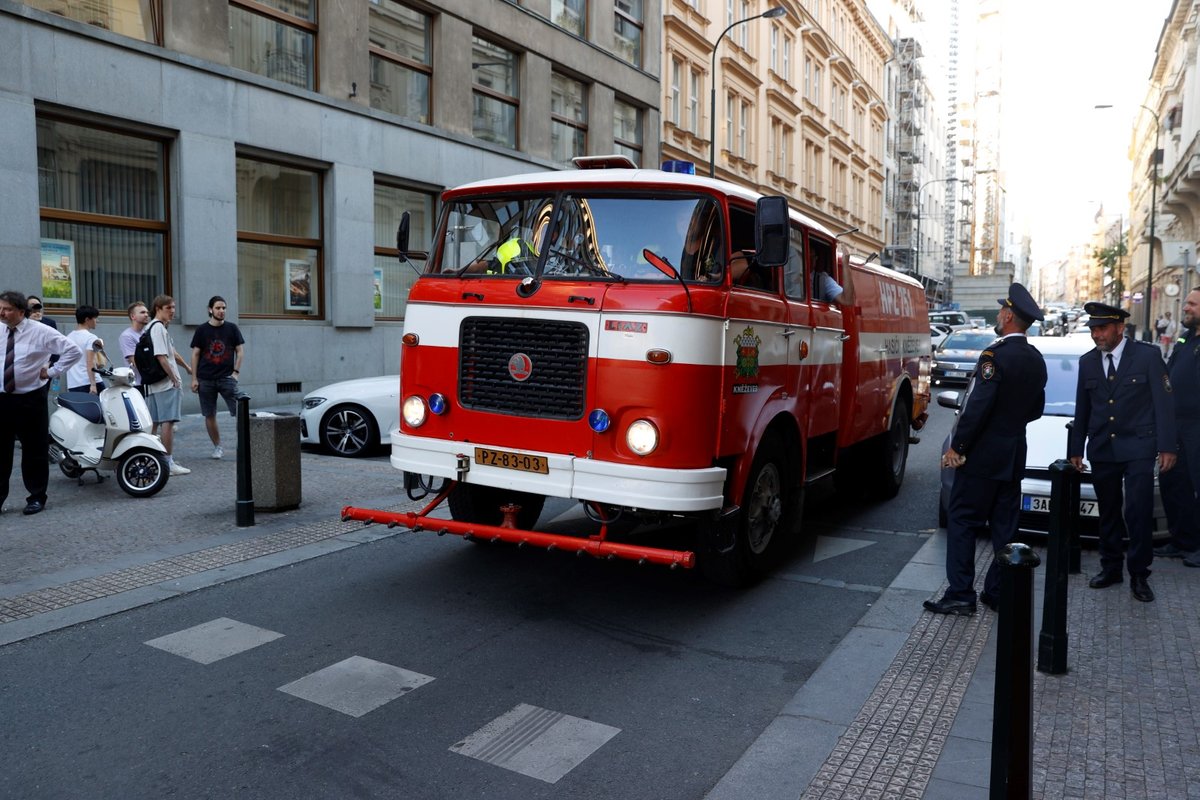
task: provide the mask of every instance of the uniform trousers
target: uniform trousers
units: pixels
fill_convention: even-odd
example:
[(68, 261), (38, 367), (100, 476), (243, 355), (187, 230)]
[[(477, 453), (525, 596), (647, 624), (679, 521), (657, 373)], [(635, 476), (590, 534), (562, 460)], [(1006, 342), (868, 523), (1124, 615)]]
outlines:
[(27, 502), (39, 501), (45, 504), (49, 473), (48, 441), (49, 437), (49, 417), (46, 393), (42, 388), (26, 393), (0, 393), (0, 506), (6, 498), (13, 465), (14, 443), (20, 440), (22, 453), (21, 469), (24, 485), (28, 493)]
[[(1099, 505), (1099, 550), (1102, 572), (1120, 576), (1124, 560), (1130, 576), (1149, 576), (1153, 556), (1154, 474), (1155, 456), (1122, 462), (1092, 461), (1093, 482)], [(1128, 536), (1128, 551), (1126, 555), (1123, 539)]]
[(1177, 419), (1179, 445), (1175, 467), (1159, 475), (1159, 486), (1171, 536), (1171, 542), (1182, 551), (1200, 551), (1200, 500), (1197, 496), (1197, 488), (1200, 484), (1200, 421)]
[[(960, 471), (955, 474), (947, 511), (947, 571), (948, 587), (944, 595), (945, 600), (973, 602), (977, 599), (974, 587), (976, 538), (989, 532), (994, 551), (998, 553), (1004, 546), (1015, 540), (1018, 529), (1020, 506), (1020, 480), (1004, 481), (973, 476)], [(994, 597), (999, 597), (999, 572), (997, 562), (993, 560), (985, 576), (983, 592)]]

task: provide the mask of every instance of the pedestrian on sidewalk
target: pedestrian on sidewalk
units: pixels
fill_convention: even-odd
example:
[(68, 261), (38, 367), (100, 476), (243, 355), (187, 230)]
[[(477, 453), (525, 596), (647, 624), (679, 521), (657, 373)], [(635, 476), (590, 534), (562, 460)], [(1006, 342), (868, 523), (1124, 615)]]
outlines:
[(43, 302), (40, 297), (33, 295), (28, 295), (26, 299), (27, 307), (27, 317), (48, 326), (58, 331), (58, 323), (51, 317), (45, 316)]
[(1200, 567), (1200, 425), (1200, 289), (1194, 289), (1185, 297), (1180, 320), (1183, 333), (1173, 344), (1167, 368), (1172, 388), (1178, 449), (1175, 468), (1159, 475), (1159, 484), (1172, 541), (1163, 547), (1154, 549), (1154, 555), (1162, 557), (1181, 557), (1186, 566)]
[(66, 382), (68, 391), (98, 394), (105, 386), (103, 380), (96, 375), (96, 369), (100, 366), (99, 355), (96, 351), (96, 342), (102, 348), (104, 343), (95, 333), (99, 312), (96, 307), (87, 304), (77, 307), (75, 314), (77, 322), (75, 329), (66, 336), (84, 353), (84, 358), (67, 371)]
[[(4, 340), (0, 345), (0, 511), (6, 498), (11, 475), (15, 442), (20, 440), (22, 480), (28, 493), (24, 514), (37, 514), (46, 507), (49, 475), (49, 416), (44, 387), (51, 378), (61, 375), (84, 357), (80, 349), (55, 329), (28, 318), (26, 297), (19, 291), (0, 292), (0, 316)], [(58, 363), (50, 365), (50, 355), (59, 355)]]
[[(951, 436), (950, 446), (942, 456), (942, 466), (955, 469), (948, 507), (947, 542), (947, 588), (941, 600), (927, 600), (922, 604), (929, 612), (967, 616), (976, 612), (975, 569), (976, 538), (988, 530), (995, 554), (1017, 537), (1021, 496), (1020, 485), (1026, 462), (1026, 424), (1043, 416), (1047, 373), (1043, 355), (1027, 341), (1026, 332), (1032, 323), (1044, 319), (1041, 310), (1022, 283), (1012, 283), (1007, 299), (1001, 300), (997, 323), (1001, 338), (982, 351)], [(996, 611), (999, 601), (999, 570), (994, 559), (986, 574), (980, 601)]]
[(148, 325), (153, 345), (153, 353), (166, 373), (165, 377), (159, 381), (146, 386), (146, 398), (154, 424), (152, 432), (159, 435), (166, 450), (170, 476), (190, 474), (191, 470), (179, 465), (173, 458), (173, 436), (175, 424), (180, 420), (181, 380), (176, 367), (177, 363), (190, 373), (191, 369), (175, 349), (168, 328), (176, 313), (176, 302), (171, 296), (163, 294), (153, 299), (154, 318)]
[(207, 431), (213, 446), (212, 459), (220, 459), (223, 455), (220, 434), (216, 418), (218, 394), (224, 399), (230, 415), (235, 416), (239, 393), (238, 382), (244, 351), (244, 339), (237, 325), (226, 321), (227, 303), (222, 296), (213, 296), (208, 303), (208, 323), (197, 328), (191, 340), (191, 388), (198, 396)]
[[(1089, 582), (1090, 588), (1103, 588), (1123, 582), (1122, 561), (1129, 573), (1132, 596), (1143, 603), (1155, 600), (1148, 582), (1152, 557), (1155, 465), (1164, 474), (1175, 464), (1176, 433), (1170, 381), (1159, 348), (1148, 342), (1140, 342), (1123, 336), (1128, 311), (1095, 301), (1085, 304), (1091, 336), (1097, 347), (1080, 357), (1074, 418), (1069, 437), (1068, 457), (1077, 470), (1089, 469), (1084, 462), (1085, 442), (1099, 508), (1099, 549), (1101, 569)], [(1124, 542), (1126, 536), (1129, 543), (1126, 556)]]
[(142, 390), (142, 381), (137, 369), (134, 357), (137, 346), (145, 327), (150, 320), (150, 312), (143, 301), (136, 300), (127, 306), (127, 314), (131, 325), (120, 334), (119, 343), (122, 355), (127, 365), (133, 370), (134, 378), (133, 385)]

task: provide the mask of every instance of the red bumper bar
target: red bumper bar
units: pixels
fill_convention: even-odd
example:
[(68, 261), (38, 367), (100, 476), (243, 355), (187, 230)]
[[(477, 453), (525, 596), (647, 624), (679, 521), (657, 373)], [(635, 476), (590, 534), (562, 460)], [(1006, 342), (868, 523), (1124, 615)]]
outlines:
[(342, 509), (342, 521), (355, 520), (370, 523), (384, 523), (390, 527), (401, 526), (417, 531), (427, 530), (442, 534), (448, 533), (488, 541), (501, 541), (544, 548), (548, 550), (559, 550), (608, 559), (617, 558), (645, 563), (661, 564), (674, 568), (691, 568), (695, 566), (695, 554), (690, 551), (680, 551), (612, 542), (602, 537), (583, 538), (430, 517), (418, 512), (398, 513), (347, 506)]

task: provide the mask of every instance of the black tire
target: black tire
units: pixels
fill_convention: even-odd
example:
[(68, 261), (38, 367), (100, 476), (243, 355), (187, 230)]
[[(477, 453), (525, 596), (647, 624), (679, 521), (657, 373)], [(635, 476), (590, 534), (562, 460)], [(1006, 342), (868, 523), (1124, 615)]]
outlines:
[(535, 526), (545, 503), (545, 497), (540, 495), (473, 484), (460, 483), (452, 490), (447, 499), (452, 518), (457, 521), (497, 526), (503, 521), (503, 515), (499, 508), (509, 502), (521, 506), (516, 522), (518, 529), (531, 530)]
[(121, 489), (133, 497), (149, 497), (159, 492), (168, 483), (169, 471), (165, 456), (158, 452), (146, 449), (137, 449), (124, 454), (117, 468), (117, 481)]
[(909, 448), (910, 422), (909, 405), (905, 399), (897, 399), (888, 430), (876, 438), (871, 460), (873, 474), (869, 485), (871, 495), (878, 499), (892, 499), (899, 493), (905, 475)]
[[(773, 440), (766, 440), (760, 446), (750, 471), (743, 495), (740, 513), (736, 518), (714, 524), (702, 544), (699, 564), (705, 577), (716, 583), (731, 586), (744, 586), (770, 571), (778, 561), (779, 557), (795, 539), (803, 502), (803, 491), (781, 445)], [(734, 526), (733, 531), (722, 528), (727, 525)]]
[(341, 457), (361, 457), (369, 454), (377, 445), (379, 441), (378, 427), (372, 415), (363, 407), (350, 404), (344, 404), (333, 407), (322, 419), (319, 433), (321, 444), (330, 452)]

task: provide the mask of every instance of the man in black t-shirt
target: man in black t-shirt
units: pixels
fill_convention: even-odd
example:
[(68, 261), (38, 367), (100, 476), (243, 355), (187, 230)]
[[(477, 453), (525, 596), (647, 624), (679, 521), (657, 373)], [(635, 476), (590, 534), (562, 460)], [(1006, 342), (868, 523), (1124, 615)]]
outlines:
[(227, 304), (222, 296), (213, 296), (208, 303), (208, 323), (197, 328), (191, 342), (192, 390), (198, 394), (202, 415), (205, 420), (207, 430), (214, 447), (212, 458), (219, 459), (223, 456), (219, 430), (216, 419), (216, 402), (218, 394), (225, 400), (231, 416), (236, 414), (236, 400), (239, 394), (238, 383), (244, 351), (244, 339), (237, 325), (226, 322)]

